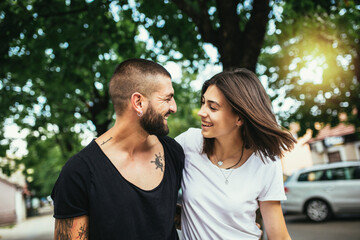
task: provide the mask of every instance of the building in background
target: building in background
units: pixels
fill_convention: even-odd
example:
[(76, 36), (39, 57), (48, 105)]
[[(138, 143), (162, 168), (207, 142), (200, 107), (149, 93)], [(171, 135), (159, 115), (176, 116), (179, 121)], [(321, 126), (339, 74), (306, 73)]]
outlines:
[(347, 161), (360, 161), (360, 139), (359, 134), (353, 125), (348, 125), (341, 123), (335, 127), (331, 128), (329, 124), (319, 131), (316, 137), (312, 137), (312, 131), (308, 130), (305, 135), (301, 137), (297, 137), (296, 133), (299, 129), (299, 125), (294, 123), (290, 125), (290, 131), (297, 139), (297, 143), (292, 151), (285, 153), (285, 155), (282, 159), (283, 171), (286, 176), (290, 176), (293, 172), (303, 168), (312, 166), (313, 165), (336, 162)]
[(344, 123), (340, 123), (340, 124), (332, 128), (328, 125), (321, 129), (315, 138), (310, 139), (308, 142), (310, 146), (311, 153), (311, 157), (314, 164), (319, 164), (336, 162), (347, 161), (352, 161), (356, 160), (359, 161), (360, 157), (360, 142), (359, 133), (357, 133), (355, 127), (352, 125), (345, 125)]
[(290, 176), (293, 172), (303, 168), (312, 166), (313, 164), (310, 148), (308, 142), (311, 138), (312, 134), (312, 130), (308, 130), (305, 135), (301, 137), (297, 137), (296, 133), (298, 130), (296, 126), (290, 128), (290, 131), (297, 140), (297, 142), (294, 147), (294, 149), (290, 152), (286, 152), (283, 158), (282, 157), (283, 172), (285, 176)]
[(11, 177), (8, 177), (0, 172), (0, 225), (4, 225), (8, 224), (17, 223), (22, 221), (26, 218), (27, 208), (26, 203), (26, 199), (30, 197), (30, 193), (27, 189), (25, 178), (21, 172), (22, 171), (18, 171), (11, 175)]

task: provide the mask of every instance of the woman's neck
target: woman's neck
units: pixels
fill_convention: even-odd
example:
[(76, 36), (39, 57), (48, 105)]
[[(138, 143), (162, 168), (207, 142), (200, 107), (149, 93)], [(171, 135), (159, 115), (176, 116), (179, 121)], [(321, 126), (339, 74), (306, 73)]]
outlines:
[(216, 138), (214, 142), (214, 153), (219, 160), (222, 159), (226, 159), (234, 157), (239, 157), (237, 156), (241, 154), (242, 144), (243, 146), (243, 141), (239, 133), (237, 131), (236, 134), (228, 135), (227, 135), (223, 137)]

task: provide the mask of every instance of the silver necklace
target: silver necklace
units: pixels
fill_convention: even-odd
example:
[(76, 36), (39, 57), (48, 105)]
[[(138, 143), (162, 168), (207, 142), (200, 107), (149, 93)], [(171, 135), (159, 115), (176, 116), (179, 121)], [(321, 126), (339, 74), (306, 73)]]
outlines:
[(224, 165), (223, 164), (223, 161), (217, 161), (217, 165), (220, 166)]
[(232, 168), (239, 164), (242, 159), (244, 151), (244, 146), (245, 146), (243, 143), (242, 148), (242, 152), (240, 158), (237, 163), (236, 163), (232, 166), (228, 168), (225, 169), (227, 170), (231, 169), (230, 173), (228, 174), (230, 175), (225, 176), (224, 172), (223, 171), (219, 166), (223, 165), (223, 161), (217, 161), (216, 155), (214, 154), (215, 159), (217, 162), (218, 168), (220, 171), (225, 180), (225, 184), (228, 184), (229, 182), (228, 180), (234, 170), (234, 168)]
[(228, 184), (230, 182), (228, 180), (232, 173), (234, 169), (235, 168), (231, 169), (231, 170), (228, 176), (225, 176), (224, 172), (223, 172), (225, 169), (218, 168), (223, 176), (225, 180), (225, 184)]

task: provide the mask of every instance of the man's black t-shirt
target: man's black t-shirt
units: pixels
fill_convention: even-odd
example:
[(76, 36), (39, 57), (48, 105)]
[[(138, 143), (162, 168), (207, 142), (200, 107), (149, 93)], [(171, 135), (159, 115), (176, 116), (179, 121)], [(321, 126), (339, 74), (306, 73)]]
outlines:
[(89, 239), (124, 239), (128, 240), (139, 239), (159, 240), (164, 239), (178, 239), (174, 223), (177, 196), (181, 181), (181, 176), (184, 163), (184, 154), (182, 149), (176, 141), (168, 137), (158, 137), (164, 149), (165, 163), (165, 169), (162, 181), (155, 189), (148, 191), (140, 189), (125, 179), (102, 151), (94, 140), (81, 151), (70, 159), (63, 168), (52, 192), (52, 198), (54, 202), (54, 217), (60, 219), (77, 217), (84, 215), (89, 215)]

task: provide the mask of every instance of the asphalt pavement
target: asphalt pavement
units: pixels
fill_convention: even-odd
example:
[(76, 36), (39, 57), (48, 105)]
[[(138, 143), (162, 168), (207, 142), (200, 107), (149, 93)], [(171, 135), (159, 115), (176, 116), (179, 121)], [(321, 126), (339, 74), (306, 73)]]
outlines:
[(15, 225), (4, 227), (0, 227), (0, 240), (53, 240), (54, 238), (53, 231), (54, 233), (54, 225), (55, 221), (52, 215), (52, 208), (44, 208), (46, 209), (41, 209), (40, 214), (42, 215), (38, 216), (30, 217), (23, 221)]
[(285, 215), (286, 224), (290, 235), (293, 240), (360, 240), (360, 215), (353, 215), (341, 216), (334, 218), (322, 223), (315, 223), (309, 220), (303, 215)]
[[(288, 230), (293, 240), (360, 240), (360, 215), (338, 217), (323, 223), (314, 223), (310, 221), (303, 215), (286, 215), (285, 218)], [(55, 222), (51, 212), (49, 209), (47, 211), (43, 211), (41, 216), (31, 217), (20, 223), (11, 227), (0, 227), (0, 240), (53, 240), (54, 222)]]

